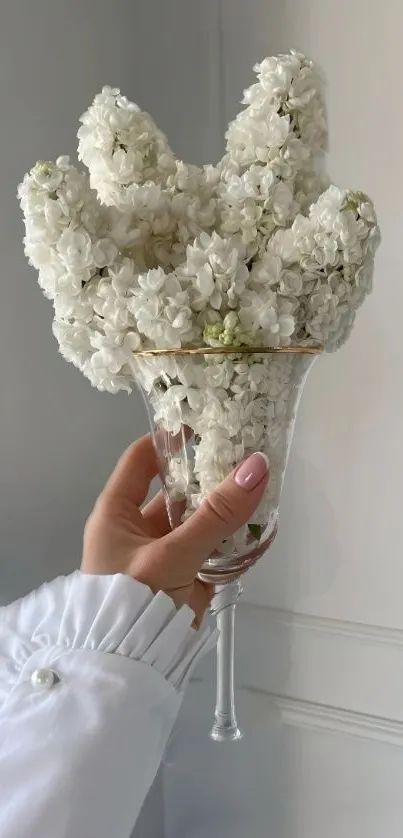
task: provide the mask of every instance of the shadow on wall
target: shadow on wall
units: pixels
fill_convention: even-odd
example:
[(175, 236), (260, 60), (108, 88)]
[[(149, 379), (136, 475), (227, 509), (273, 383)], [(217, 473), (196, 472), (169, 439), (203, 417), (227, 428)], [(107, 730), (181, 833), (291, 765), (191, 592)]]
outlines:
[[(341, 545), (340, 534), (333, 508), (327, 497), (320, 471), (309, 461), (296, 454), (290, 463), (287, 483), (284, 489), (282, 505), (284, 514), (279, 528), (278, 545), (283, 571), (284, 597), (290, 604), (290, 611), (297, 605), (301, 589), (302, 575), (312, 597), (319, 596), (330, 588), (334, 580), (341, 554)], [(295, 536), (301, 532), (301, 548), (299, 551)], [(291, 510), (291, 517), (287, 518), (287, 510)], [(302, 550), (304, 561), (299, 561)], [(314, 560), (319, 554), (321, 561)]]
[(298, 611), (298, 606), (303, 592), (314, 598), (319, 597), (333, 585), (341, 559), (342, 543), (335, 513), (326, 493), (320, 471), (308, 460), (301, 456), (293, 448), (288, 468), (280, 508), (280, 519), (278, 535), (272, 548), (245, 579), (245, 600), (260, 605), (273, 604), (277, 607)]

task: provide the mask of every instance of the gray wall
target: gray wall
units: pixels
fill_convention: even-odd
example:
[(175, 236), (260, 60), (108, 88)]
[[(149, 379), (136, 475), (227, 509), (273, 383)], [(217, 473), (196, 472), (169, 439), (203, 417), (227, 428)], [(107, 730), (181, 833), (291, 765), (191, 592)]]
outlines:
[(1, 278), (0, 335), (0, 604), (23, 593), (40, 581), (74, 568), (79, 563), (83, 524), (99, 489), (124, 446), (148, 427), (140, 396), (112, 395), (97, 393), (79, 373), (60, 358), (51, 331), (51, 305), (41, 296), (34, 271), (28, 267), (21, 247), (22, 227), (16, 196), (17, 183), (38, 158), (53, 158), (61, 153), (75, 154), (78, 117), (104, 84), (115, 85), (148, 110), (167, 133), (178, 153), (198, 163), (216, 157), (219, 113), (217, 87), (218, 39), (216, 3), (181, 0), (134, 2), (130, 0), (34, 0), (17, 0), (0, 4), (0, 85), (1, 121), (0, 194), (2, 221), (0, 228)]

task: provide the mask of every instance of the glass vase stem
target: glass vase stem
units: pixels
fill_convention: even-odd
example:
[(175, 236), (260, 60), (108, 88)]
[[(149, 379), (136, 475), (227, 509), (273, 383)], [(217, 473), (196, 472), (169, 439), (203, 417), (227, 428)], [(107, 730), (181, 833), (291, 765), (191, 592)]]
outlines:
[(241, 739), (242, 733), (238, 726), (235, 713), (234, 686), (234, 624), (236, 603), (242, 592), (242, 584), (238, 579), (225, 584), (216, 586), (216, 591), (211, 608), (216, 617), (219, 634), (217, 649), (217, 681), (216, 704), (214, 722), (210, 735), (213, 740), (220, 742)]

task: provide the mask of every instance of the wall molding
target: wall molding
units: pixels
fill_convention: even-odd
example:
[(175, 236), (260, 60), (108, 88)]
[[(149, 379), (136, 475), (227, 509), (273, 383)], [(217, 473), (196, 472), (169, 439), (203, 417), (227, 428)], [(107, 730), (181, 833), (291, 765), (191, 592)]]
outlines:
[[(266, 697), (277, 709), (280, 713), (282, 722), (291, 726), (316, 730), (323, 730), (340, 735), (344, 735), (373, 740), (403, 748), (403, 723), (397, 721), (376, 716), (353, 712), (343, 709), (276, 695), (272, 695), (265, 693)], [(254, 692), (248, 688), (247, 692)]]
[[(269, 607), (255, 606), (241, 601), (237, 607), (236, 626), (236, 662), (235, 677), (237, 688), (246, 692), (263, 694), (279, 708), (285, 723), (331, 730), (403, 745), (403, 630), (296, 613)], [(198, 673), (204, 680), (208, 672), (202, 666)], [(204, 666), (212, 667), (212, 659)]]
[(257, 607), (242, 603), (238, 606), (237, 623), (237, 680), (239, 684), (277, 695), (403, 723), (403, 631), (374, 625), (366, 625), (293, 613), (267, 607)]
[(268, 621), (275, 622), (292, 627), (308, 628), (310, 630), (346, 636), (361, 640), (365, 642), (386, 644), (394, 646), (398, 645), (403, 647), (403, 629), (398, 629), (372, 624), (368, 624), (318, 616), (280, 609), (270, 606), (253, 605), (240, 600), (238, 607), (239, 611), (246, 611), (250, 610), (255, 613), (260, 610), (265, 613)]

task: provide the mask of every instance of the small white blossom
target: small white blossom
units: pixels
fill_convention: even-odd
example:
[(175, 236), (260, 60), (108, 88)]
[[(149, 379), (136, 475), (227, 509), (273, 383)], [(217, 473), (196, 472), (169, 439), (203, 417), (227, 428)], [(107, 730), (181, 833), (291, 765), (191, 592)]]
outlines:
[(132, 295), (126, 304), (134, 316), (139, 333), (143, 335), (153, 342), (156, 347), (163, 347), (179, 348), (185, 341), (194, 339), (194, 327), (192, 323), (192, 314), (189, 297), (187, 291), (182, 289), (180, 282), (175, 274), (164, 274), (163, 269), (159, 268), (138, 277), (138, 284), (132, 288)]
[(193, 245), (189, 245), (187, 251), (187, 260), (183, 270), (183, 277), (188, 278), (188, 287), (191, 304), (194, 311), (200, 311), (208, 304), (215, 310), (235, 306), (245, 288), (249, 273), (242, 259), (242, 247), (234, 245), (231, 239), (225, 239), (214, 233), (211, 237), (204, 232)]
[(91, 238), (85, 229), (75, 230), (67, 229), (62, 234), (59, 239), (56, 247), (58, 254), (66, 269), (72, 272), (76, 271), (80, 272), (94, 264)]

